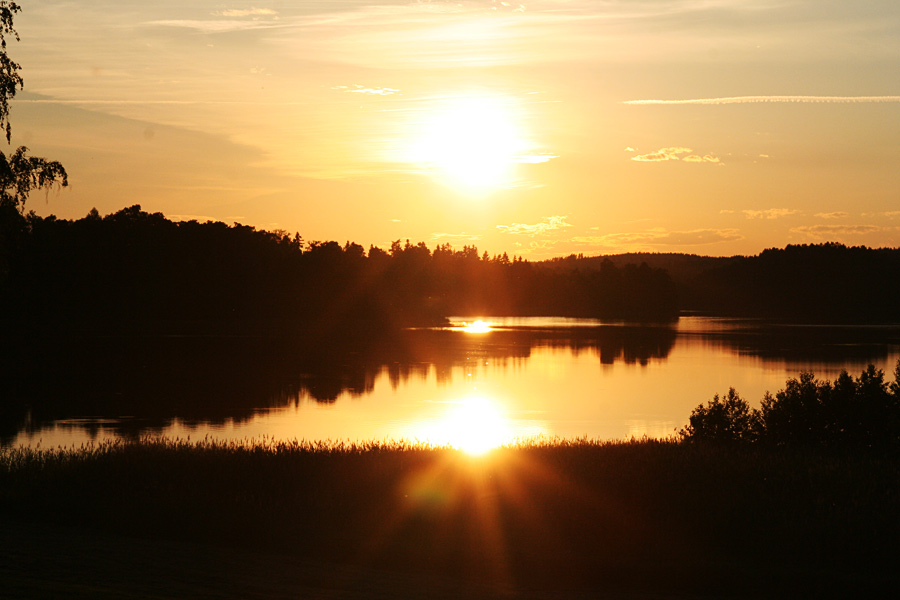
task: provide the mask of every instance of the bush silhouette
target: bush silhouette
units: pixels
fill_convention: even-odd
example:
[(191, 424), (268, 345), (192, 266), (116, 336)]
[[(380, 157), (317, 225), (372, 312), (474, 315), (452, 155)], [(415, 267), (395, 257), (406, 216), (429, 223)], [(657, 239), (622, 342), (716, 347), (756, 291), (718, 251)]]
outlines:
[(751, 409), (732, 387), (722, 400), (717, 394), (706, 406), (699, 405), (689, 417), (689, 425), (678, 433), (687, 441), (728, 443), (757, 441), (777, 446), (821, 446), (833, 448), (861, 448), (882, 451), (897, 450), (900, 446), (900, 360), (894, 370), (895, 382), (887, 384), (883, 372), (870, 364), (855, 380), (844, 370), (834, 382), (817, 380), (812, 373), (804, 372), (799, 377), (787, 380), (785, 387), (774, 395), (766, 392), (759, 409)]
[(681, 430), (680, 434), (687, 439), (699, 441), (711, 441), (725, 443), (749, 441), (757, 435), (759, 427), (759, 411), (752, 409), (746, 401), (740, 397), (734, 388), (730, 388), (726, 396), (720, 400), (718, 393), (706, 406), (700, 405), (691, 413), (688, 426)]

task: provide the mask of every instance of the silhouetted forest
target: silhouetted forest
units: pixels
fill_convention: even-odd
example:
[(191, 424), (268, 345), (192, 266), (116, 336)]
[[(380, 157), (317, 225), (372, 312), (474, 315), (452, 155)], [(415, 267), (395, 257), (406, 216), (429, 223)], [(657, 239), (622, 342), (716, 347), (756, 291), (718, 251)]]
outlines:
[(305, 241), (297, 234), (259, 230), (248, 226), (215, 222), (173, 222), (160, 213), (148, 213), (136, 205), (101, 218), (96, 210), (76, 221), (22, 214), (10, 206), (0, 212), (0, 307), (4, 319), (51, 331), (221, 333), (298, 331), (325, 336), (337, 332), (388, 330), (403, 326), (437, 324), (450, 314), (550, 315), (634, 319), (671, 319), (678, 314), (673, 284), (664, 271), (643, 265), (618, 267), (608, 262), (593, 270), (559, 270), (502, 255), (479, 254), (473, 245), (455, 251), (448, 243), (431, 250), (424, 244), (396, 241), (387, 249), (348, 243)]
[(314, 340), (338, 334), (384, 332), (407, 326), (439, 324), (449, 315), (546, 315), (653, 321), (675, 319), (680, 309), (722, 315), (793, 319), (805, 322), (879, 322), (900, 320), (900, 249), (873, 249), (829, 243), (766, 250), (757, 256), (717, 258), (674, 254), (633, 254), (599, 257), (572, 256), (541, 262), (479, 252), (475, 245), (456, 249), (445, 243), (430, 250), (424, 242), (394, 241), (389, 248), (304, 240), (300, 235), (216, 222), (173, 222), (160, 213), (146, 213), (137, 205), (103, 217), (94, 210), (79, 221), (24, 215), (10, 205), (0, 209), (0, 316), (9, 329), (103, 333), (256, 333), (299, 332)]
[(783, 249), (770, 248), (755, 256), (712, 257), (683, 254), (662, 254), (638, 253), (601, 257), (567, 256), (542, 263), (562, 269), (594, 269), (608, 262), (617, 266), (636, 262), (667, 271), (674, 283), (681, 309), (719, 315), (779, 318), (808, 322), (900, 322), (900, 248), (873, 249), (861, 246), (851, 247), (831, 242), (811, 245), (789, 245)]

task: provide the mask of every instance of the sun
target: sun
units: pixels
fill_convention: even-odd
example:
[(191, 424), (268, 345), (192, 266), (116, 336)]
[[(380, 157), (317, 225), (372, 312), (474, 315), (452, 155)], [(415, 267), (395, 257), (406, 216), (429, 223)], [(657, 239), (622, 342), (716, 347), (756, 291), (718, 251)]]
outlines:
[(502, 187), (511, 183), (515, 176), (515, 165), (528, 148), (522, 128), (518, 121), (515, 104), (508, 99), (490, 96), (469, 96), (448, 99), (432, 109), (424, 118), (414, 152), (416, 161), (441, 174), (453, 185), (476, 189)]

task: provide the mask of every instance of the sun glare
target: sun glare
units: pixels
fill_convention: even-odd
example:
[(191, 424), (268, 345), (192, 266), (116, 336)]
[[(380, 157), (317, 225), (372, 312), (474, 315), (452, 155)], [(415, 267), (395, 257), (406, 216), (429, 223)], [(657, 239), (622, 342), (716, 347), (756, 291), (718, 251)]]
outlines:
[(501, 187), (510, 184), (515, 176), (515, 165), (528, 149), (520, 126), (517, 122), (515, 107), (510, 101), (491, 96), (475, 96), (449, 100), (433, 110), (421, 124), (422, 129), (414, 152), (416, 161), (438, 171), (454, 185), (474, 189)]
[(474, 395), (450, 404), (451, 407), (433, 427), (428, 436), (432, 443), (449, 445), (471, 455), (482, 455), (494, 448), (512, 441), (513, 436), (509, 420), (497, 404), (484, 396)]
[(466, 324), (459, 329), (467, 333), (478, 333), (476, 334), (487, 333), (492, 330), (491, 324), (481, 320), (477, 320), (471, 323), (464, 323)]

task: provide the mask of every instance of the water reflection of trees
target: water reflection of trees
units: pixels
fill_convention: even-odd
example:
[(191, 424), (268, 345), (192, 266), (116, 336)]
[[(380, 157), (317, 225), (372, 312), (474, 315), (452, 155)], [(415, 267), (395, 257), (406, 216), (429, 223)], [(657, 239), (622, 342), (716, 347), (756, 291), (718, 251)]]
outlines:
[(420, 329), (377, 338), (363, 338), (309, 347), (295, 340), (264, 337), (72, 337), (44, 343), (40, 340), (3, 358), (0, 388), (4, 400), (0, 405), (0, 441), (10, 442), (20, 431), (35, 433), (51, 426), (78, 428), (93, 437), (106, 430), (128, 438), (161, 431), (177, 421), (184, 426), (217, 426), (248, 420), (259, 412), (293, 405), (309, 400), (331, 404), (344, 394), (360, 398), (372, 392), (377, 378), (384, 374), (395, 389), (415, 378), (424, 379), (433, 373), (439, 384), (450, 384), (458, 369), (486, 363), (503, 370), (527, 360), (535, 348), (548, 347), (579, 353), (592, 351), (604, 365), (616, 362), (647, 364), (650, 360), (666, 358), (675, 341), (675, 328), (663, 326), (611, 326), (570, 329), (506, 329), (475, 336), (456, 331)]
[(457, 331), (421, 329), (380, 337), (363, 337), (309, 347), (294, 339), (261, 337), (130, 337), (54, 338), (53, 344), (37, 339), (27, 347), (5, 350), (0, 370), (0, 442), (10, 442), (20, 431), (37, 432), (52, 426), (77, 428), (92, 436), (107, 430), (128, 438), (161, 431), (177, 422), (189, 428), (247, 421), (259, 412), (291, 406), (304, 402), (333, 403), (344, 395), (361, 398), (371, 393), (381, 376), (397, 389), (412, 380), (434, 377), (440, 385), (448, 385), (461, 374), (485, 368), (505, 370), (522, 366), (536, 349), (550, 349), (597, 357), (598, 366), (619, 363), (643, 365), (667, 358), (676, 343), (712, 345), (724, 352), (752, 355), (768, 360), (828, 363), (840, 366), (848, 361), (880, 363), (900, 344), (900, 329), (743, 325), (679, 334), (674, 326), (629, 325), (565, 328), (508, 328), (475, 335)]
[(850, 326), (780, 324), (755, 322), (751, 320), (736, 320), (713, 331), (705, 330), (679, 334), (683, 342), (703, 343), (727, 352), (756, 357), (766, 360), (806, 363), (812, 362), (839, 366), (845, 362), (866, 363), (879, 363), (888, 359), (892, 350), (900, 345), (900, 326), (894, 325), (860, 327)]

